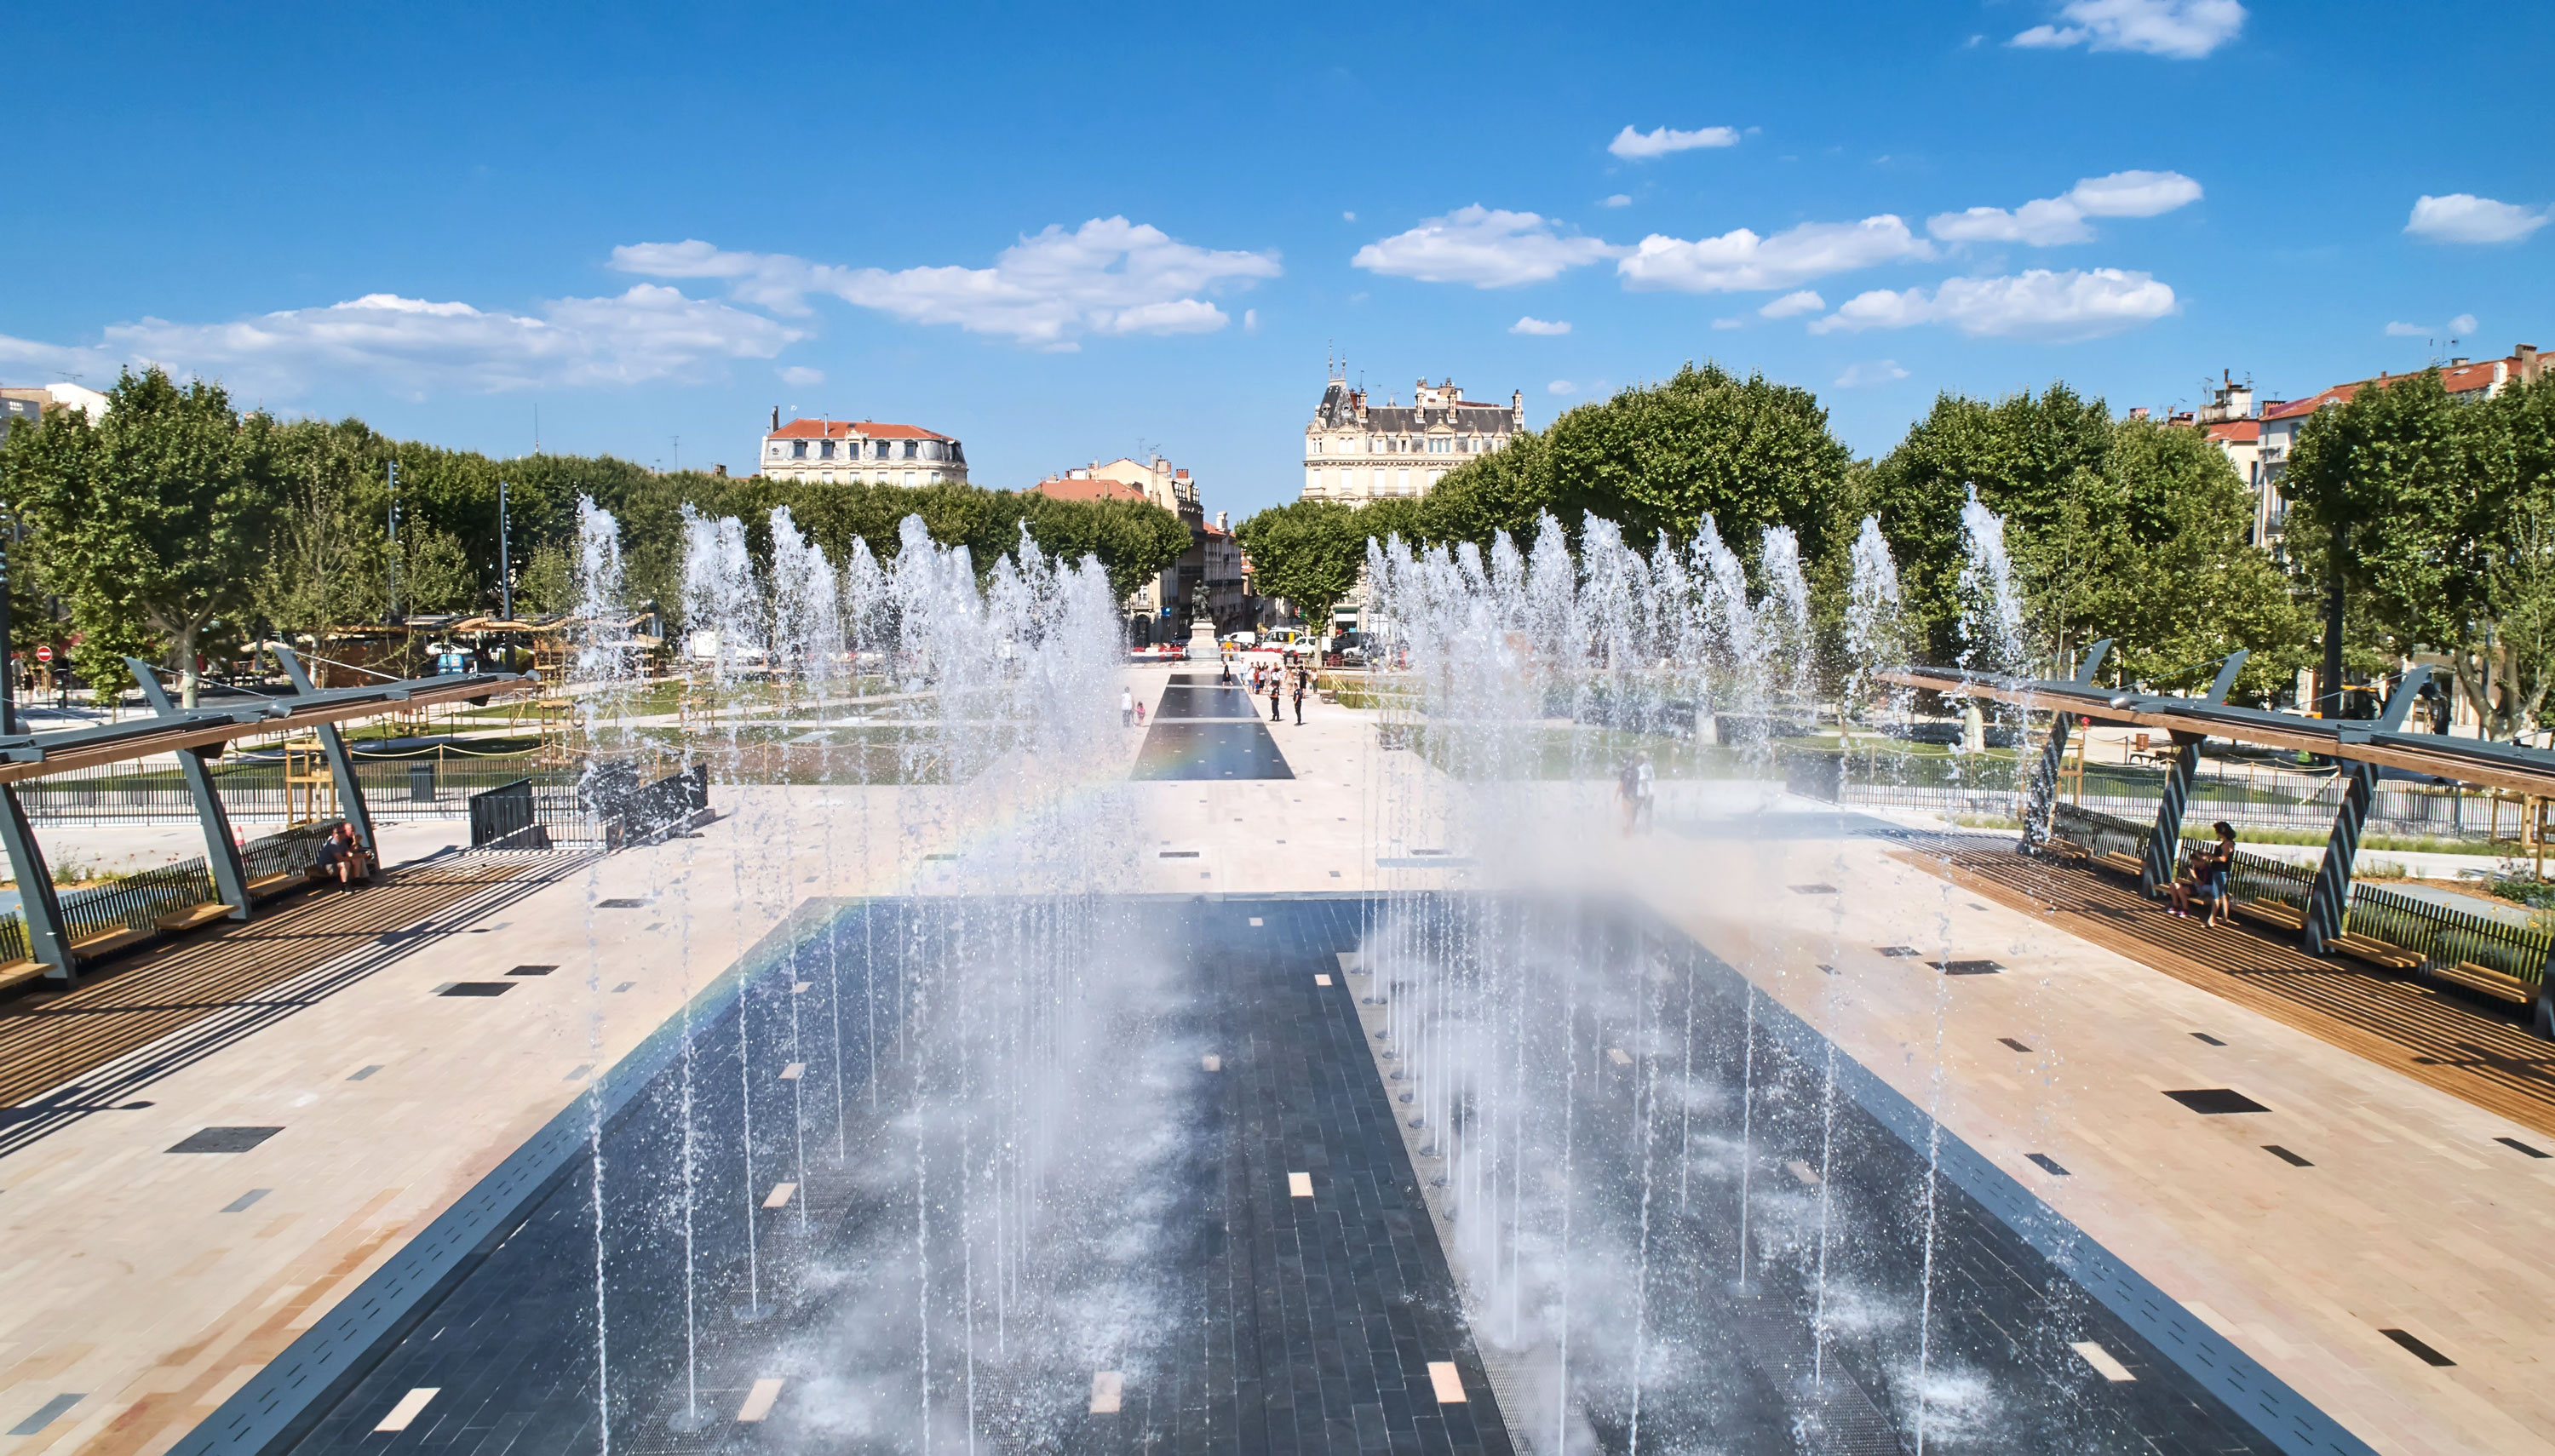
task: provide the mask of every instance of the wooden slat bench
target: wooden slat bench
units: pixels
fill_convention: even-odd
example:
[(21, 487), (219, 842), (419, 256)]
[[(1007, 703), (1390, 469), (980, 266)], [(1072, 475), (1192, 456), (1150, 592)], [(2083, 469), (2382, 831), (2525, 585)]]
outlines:
[(2238, 912), (2264, 923), (2294, 931), (2303, 930), (2304, 912), (2302, 909), (2279, 901), (2257, 899), (2238, 902), (2235, 908)]
[(76, 956), (84, 960), (106, 956), (151, 939), (158, 933), (155, 929), (118, 926), (71, 942), (68, 948)]
[(43, 978), (55, 969), (52, 965), (29, 959), (20, 959), (0, 965), (0, 991)]
[(2330, 946), (2356, 958), (2382, 968), (2406, 971), (2417, 970), (2425, 959), (2419, 954), (2374, 937), (2346, 932), (2327, 941)]
[(231, 909), (226, 903), (215, 901), (188, 908), (157, 918), (153, 927), (160, 932), (173, 933), (185, 931), (229, 916)]
[(2039, 852), (2046, 857), (2072, 863), (2086, 863), (2092, 859), (2091, 851), (2084, 845), (2056, 836), (2052, 836), (2039, 843)]
[(251, 882), (246, 887), (252, 901), (262, 901), (297, 890), (321, 878), (321, 871), (315, 866), (301, 872), (288, 872), (265, 877)]
[(2434, 966), (2430, 972), (2433, 976), (2494, 998), (2523, 1006), (2531, 1003), (2535, 997), (2535, 986), (2528, 981), (2473, 962), (2460, 962), (2449, 966)]
[(2143, 862), (2135, 856), (2118, 850), (2091, 857), (2091, 864), (2135, 878), (2141, 877), (2144, 868)]

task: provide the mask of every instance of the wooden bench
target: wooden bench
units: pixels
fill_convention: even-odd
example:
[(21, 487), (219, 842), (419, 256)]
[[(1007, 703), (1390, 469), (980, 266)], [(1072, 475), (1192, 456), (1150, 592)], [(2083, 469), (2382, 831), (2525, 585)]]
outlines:
[(182, 910), (156, 918), (153, 927), (160, 932), (175, 933), (189, 930), (210, 922), (229, 917), (232, 908), (219, 900)]
[(2418, 954), (2374, 937), (2347, 932), (2329, 939), (2328, 945), (2356, 958), (2382, 968), (2405, 971), (2417, 970), (2425, 959)]
[(2305, 914), (2303, 909), (2278, 901), (2257, 899), (2238, 902), (2235, 907), (2238, 912), (2270, 925), (2293, 931), (2303, 931)]
[(2054, 835), (2043, 840), (2037, 847), (2039, 853), (2050, 858), (2073, 863), (2086, 863), (2092, 859), (2092, 852), (2084, 845)]
[(0, 990), (11, 989), (26, 983), (44, 978), (56, 969), (51, 965), (30, 959), (21, 959), (0, 965)]
[(83, 960), (102, 957), (144, 942), (158, 934), (155, 929), (118, 926), (71, 942), (68, 948), (73, 955)]
[(2460, 962), (2450, 966), (2434, 966), (2430, 974), (2438, 978), (2494, 998), (2524, 1006), (2535, 999), (2535, 985), (2517, 977), (2472, 962)]
[(2141, 877), (2144, 869), (2143, 861), (2137, 856), (2119, 851), (2113, 851), (2091, 857), (2091, 864), (2136, 878)]
[(303, 871), (280, 873), (249, 882), (246, 888), (252, 901), (261, 901), (285, 894), (315, 882), (323, 877), (318, 867), (312, 866)]

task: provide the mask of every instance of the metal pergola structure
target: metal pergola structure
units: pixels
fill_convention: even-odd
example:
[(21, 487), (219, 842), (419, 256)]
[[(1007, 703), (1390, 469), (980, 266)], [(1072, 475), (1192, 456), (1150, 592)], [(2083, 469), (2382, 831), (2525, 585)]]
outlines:
[(74, 981), (80, 956), (64, 935), (62, 912), (51, 874), (14, 785), (72, 770), (169, 754), (180, 763), (201, 819), (210, 876), (233, 920), (248, 919), (252, 904), (244, 863), (207, 766), (236, 738), (312, 728), (328, 763), (344, 820), (368, 856), (378, 851), (356, 771), (337, 724), (446, 701), (485, 701), (531, 680), (517, 673), (472, 673), (395, 680), (361, 687), (317, 690), (296, 653), (280, 646), (273, 649), (297, 691), (287, 696), (187, 709), (175, 705), (148, 663), (126, 659), (154, 716), (120, 723), (49, 733), (0, 735), (0, 835), (19, 889), (29, 954), (55, 981)]
[(1955, 668), (1912, 667), (1874, 673), (1878, 680), (1952, 696), (1992, 700), (2053, 715), (2047, 744), (2026, 791), (2021, 848), (2033, 852), (2049, 839), (2059, 762), (2072, 721), (2163, 729), (2177, 746), (2142, 868), (2141, 887), (2150, 897), (2171, 880), (2183, 813), (2203, 740), (2210, 737), (2323, 756), (2343, 765), (2345, 788), (2307, 910), (2303, 934), (2306, 949), (2321, 956), (2342, 930), (2360, 837), (2382, 769), (2391, 769), (2538, 796), (2555, 796), (2555, 752), (2404, 729), (2405, 718), (2430, 668), (2415, 666), (2398, 681), (2376, 719), (2325, 720), (2226, 704), (2223, 700), (2247, 655), (2241, 651), (2225, 661), (2210, 691), (2199, 697), (2179, 697), (2103, 688), (2092, 680), (2112, 643), (2095, 643), (2074, 677), (2036, 679)]

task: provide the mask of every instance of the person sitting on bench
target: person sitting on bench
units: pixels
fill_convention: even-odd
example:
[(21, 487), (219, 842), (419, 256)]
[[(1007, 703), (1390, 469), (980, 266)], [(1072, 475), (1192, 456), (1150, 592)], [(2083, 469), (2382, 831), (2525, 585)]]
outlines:
[(2214, 844), (2194, 851), (2191, 857), (2192, 878), (2176, 880), (2169, 888), (2172, 913), (2189, 916), (2194, 899), (2202, 903), (2204, 923), (2212, 926), (2232, 921), (2232, 903), (2229, 893), (2237, 834), (2228, 821), (2219, 821), (2212, 826), (2218, 837)]
[(314, 862), (314, 870), (323, 876), (335, 878), (344, 890), (351, 892), (359, 881), (369, 882), (368, 857), (348, 825), (339, 823), (323, 844)]

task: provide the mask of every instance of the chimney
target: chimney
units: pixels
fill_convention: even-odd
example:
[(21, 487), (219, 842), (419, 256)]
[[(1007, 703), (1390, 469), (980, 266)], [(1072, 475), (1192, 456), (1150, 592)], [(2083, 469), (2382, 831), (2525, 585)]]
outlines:
[(724, 464), (713, 464), (711, 471), (713, 478), (723, 479), (727, 477), (727, 471)]
[(780, 427), (780, 408), (776, 405), (772, 410), (772, 431), (777, 433)]
[(2523, 384), (2533, 384), (2539, 376), (2542, 367), (2536, 346), (2528, 343), (2521, 343), (2514, 346), (2513, 353), (2517, 366), (2518, 377)]
[(1216, 524), (1219, 532), (1229, 531), (1229, 513), (1225, 511), (1217, 512)]
[(2149, 407), (2140, 406), (2131, 408), (2128, 417), (2133, 421), (2147, 421), (2150, 417), (2150, 411)]

